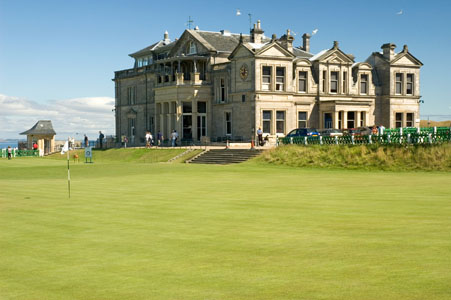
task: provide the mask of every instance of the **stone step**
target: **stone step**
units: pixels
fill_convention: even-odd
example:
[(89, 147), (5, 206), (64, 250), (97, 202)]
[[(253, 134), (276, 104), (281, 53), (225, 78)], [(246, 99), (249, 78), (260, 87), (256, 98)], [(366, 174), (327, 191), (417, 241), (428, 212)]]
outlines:
[(190, 163), (207, 164), (225, 164), (240, 163), (248, 160), (258, 155), (262, 152), (261, 150), (237, 149), (211, 149), (191, 161)]

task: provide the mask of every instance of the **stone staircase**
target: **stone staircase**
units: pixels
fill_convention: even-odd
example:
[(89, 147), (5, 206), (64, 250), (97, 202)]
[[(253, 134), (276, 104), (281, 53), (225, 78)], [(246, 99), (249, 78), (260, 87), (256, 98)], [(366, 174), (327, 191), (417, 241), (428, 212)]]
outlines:
[(187, 163), (208, 164), (227, 164), (240, 163), (248, 160), (258, 155), (262, 152), (261, 150), (239, 149), (211, 149), (206, 151), (189, 161)]

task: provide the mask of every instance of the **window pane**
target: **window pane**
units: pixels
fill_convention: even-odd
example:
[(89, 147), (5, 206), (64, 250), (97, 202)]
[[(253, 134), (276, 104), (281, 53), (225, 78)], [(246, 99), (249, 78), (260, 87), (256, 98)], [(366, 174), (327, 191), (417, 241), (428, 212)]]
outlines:
[(263, 132), (266, 133), (270, 133), (270, 121), (263, 121)]
[(276, 114), (276, 119), (279, 120), (284, 120), (285, 118), (285, 112), (283, 111), (277, 111)]
[(270, 121), (271, 117), (271, 111), (263, 111), (263, 119), (269, 119)]
[(331, 80), (334, 81), (338, 79), (338, 72), (331, 72)]
[(192, 103), (190, 102), (183, 102), (183, 113), (192, 113)]
[(276, 76), (284, 76), (285, 70), (285, 68), (281, 67), (277, 67), (276, 70)]
[(276, 133), (284, 133), (284, 121), (277, 121), (276, 124)]
[(336, 81), (332, 81), (331, 84), (331, 92), (337, 92), (337, 83)]
[(307, 91), (306, 90), (305, 80), (299, 80), (299, 91), (303, 92)]
[(396, 82), (396, 94), (401, 94), (402, 88), (402, 83), (400, 82)]
[(361, 93), (366, 94), (367, 92), (367, 83), (365, 82), (361, 82)]
[(301, 120), (307, 120), (307, 112), (299, 112), (298, 115), (298, 119)]
[(271, 75), (271, 67), (265, 66), (263, 68), (263, 75)]
[(197, 109), (198, 113), (206, 113), (206, 102), (197, 102)]

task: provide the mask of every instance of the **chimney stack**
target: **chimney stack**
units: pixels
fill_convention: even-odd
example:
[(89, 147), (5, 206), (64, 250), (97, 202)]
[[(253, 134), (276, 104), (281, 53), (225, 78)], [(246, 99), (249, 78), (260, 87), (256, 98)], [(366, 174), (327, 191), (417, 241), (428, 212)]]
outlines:
[(288, 29), (286, 34), (282, 36), (279, 40), (282, 46), (286, 49), (291, 52), (293, 51), (293, 44), (294, 38), (291, 34), (291, 33), (290, 29)]
[(261, 24), (259, 19), (255, 25), (254, 23), (254, 28), (252, 29), (250, 33), (251, 37), (251, 42), (254, 43), (260, 44), (262, 41), (263, 34), (264, 32), (261, 28)]
[(395, 53), (394, 51), (396, 47), (396, 45), (392, 43), (386, 43), (381, 46), (381, 49), (383, 49), (383, 57), (390, 61), (394, 58)]
[(310, 52), (310, 37), (311, 37), (308, 33), (304, 33), (303, 37), (302, 35), (303, 41), (303, 47), (302, 47), (304, 51), (309, 52)]
[(165, 31), (164, 36), (164, 40), (162, 41), (166, 44), (169, 44), (170, 42), (168, 31)]

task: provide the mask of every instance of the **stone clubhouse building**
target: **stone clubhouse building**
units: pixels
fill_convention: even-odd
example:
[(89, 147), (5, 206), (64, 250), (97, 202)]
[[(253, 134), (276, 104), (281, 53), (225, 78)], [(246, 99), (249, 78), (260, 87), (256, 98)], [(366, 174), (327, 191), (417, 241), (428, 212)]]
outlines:
[(197, 28), (184, 31), (180, 38), (171, 41), (166, 31), (162, 40), (130, 55), (135, 61), (133, 68), (115, 72), (115, 102), (116, 136), (127, 138), (132, 145), (144, 144), (145, 131), (149, 130), (155, 135), (159, 130), (167, 139), (174, 128), (184, 140), (205, 141), (228, 137), (232, 140), (251, 140), (259, 126), (269, 137), (282, 136), (293, 129), (302, 127), (347, 129), (364, 126), (383, 125), (388, 128), (419, 126), (420, 78), (421, 62), (411, 54), (406, 45), (399, 53), (395, 52), (396, 45), (389, 43), (382, 45), (382, 52), (374, 52), (363, 62), (354, 62), (354, 56), (341, 50), (337, 41), (333, 42), (332, 47), (315, 54), (310, 52), (310, 34), (302, 35), (302, 46), (294, 47), (294, 38), (289, 30), (279, 38), (274, 34), (269, 38), (265, 36), (259, 20), (248, 35), (235, 34), (225, 30), (219, 32), (203, 31)]

